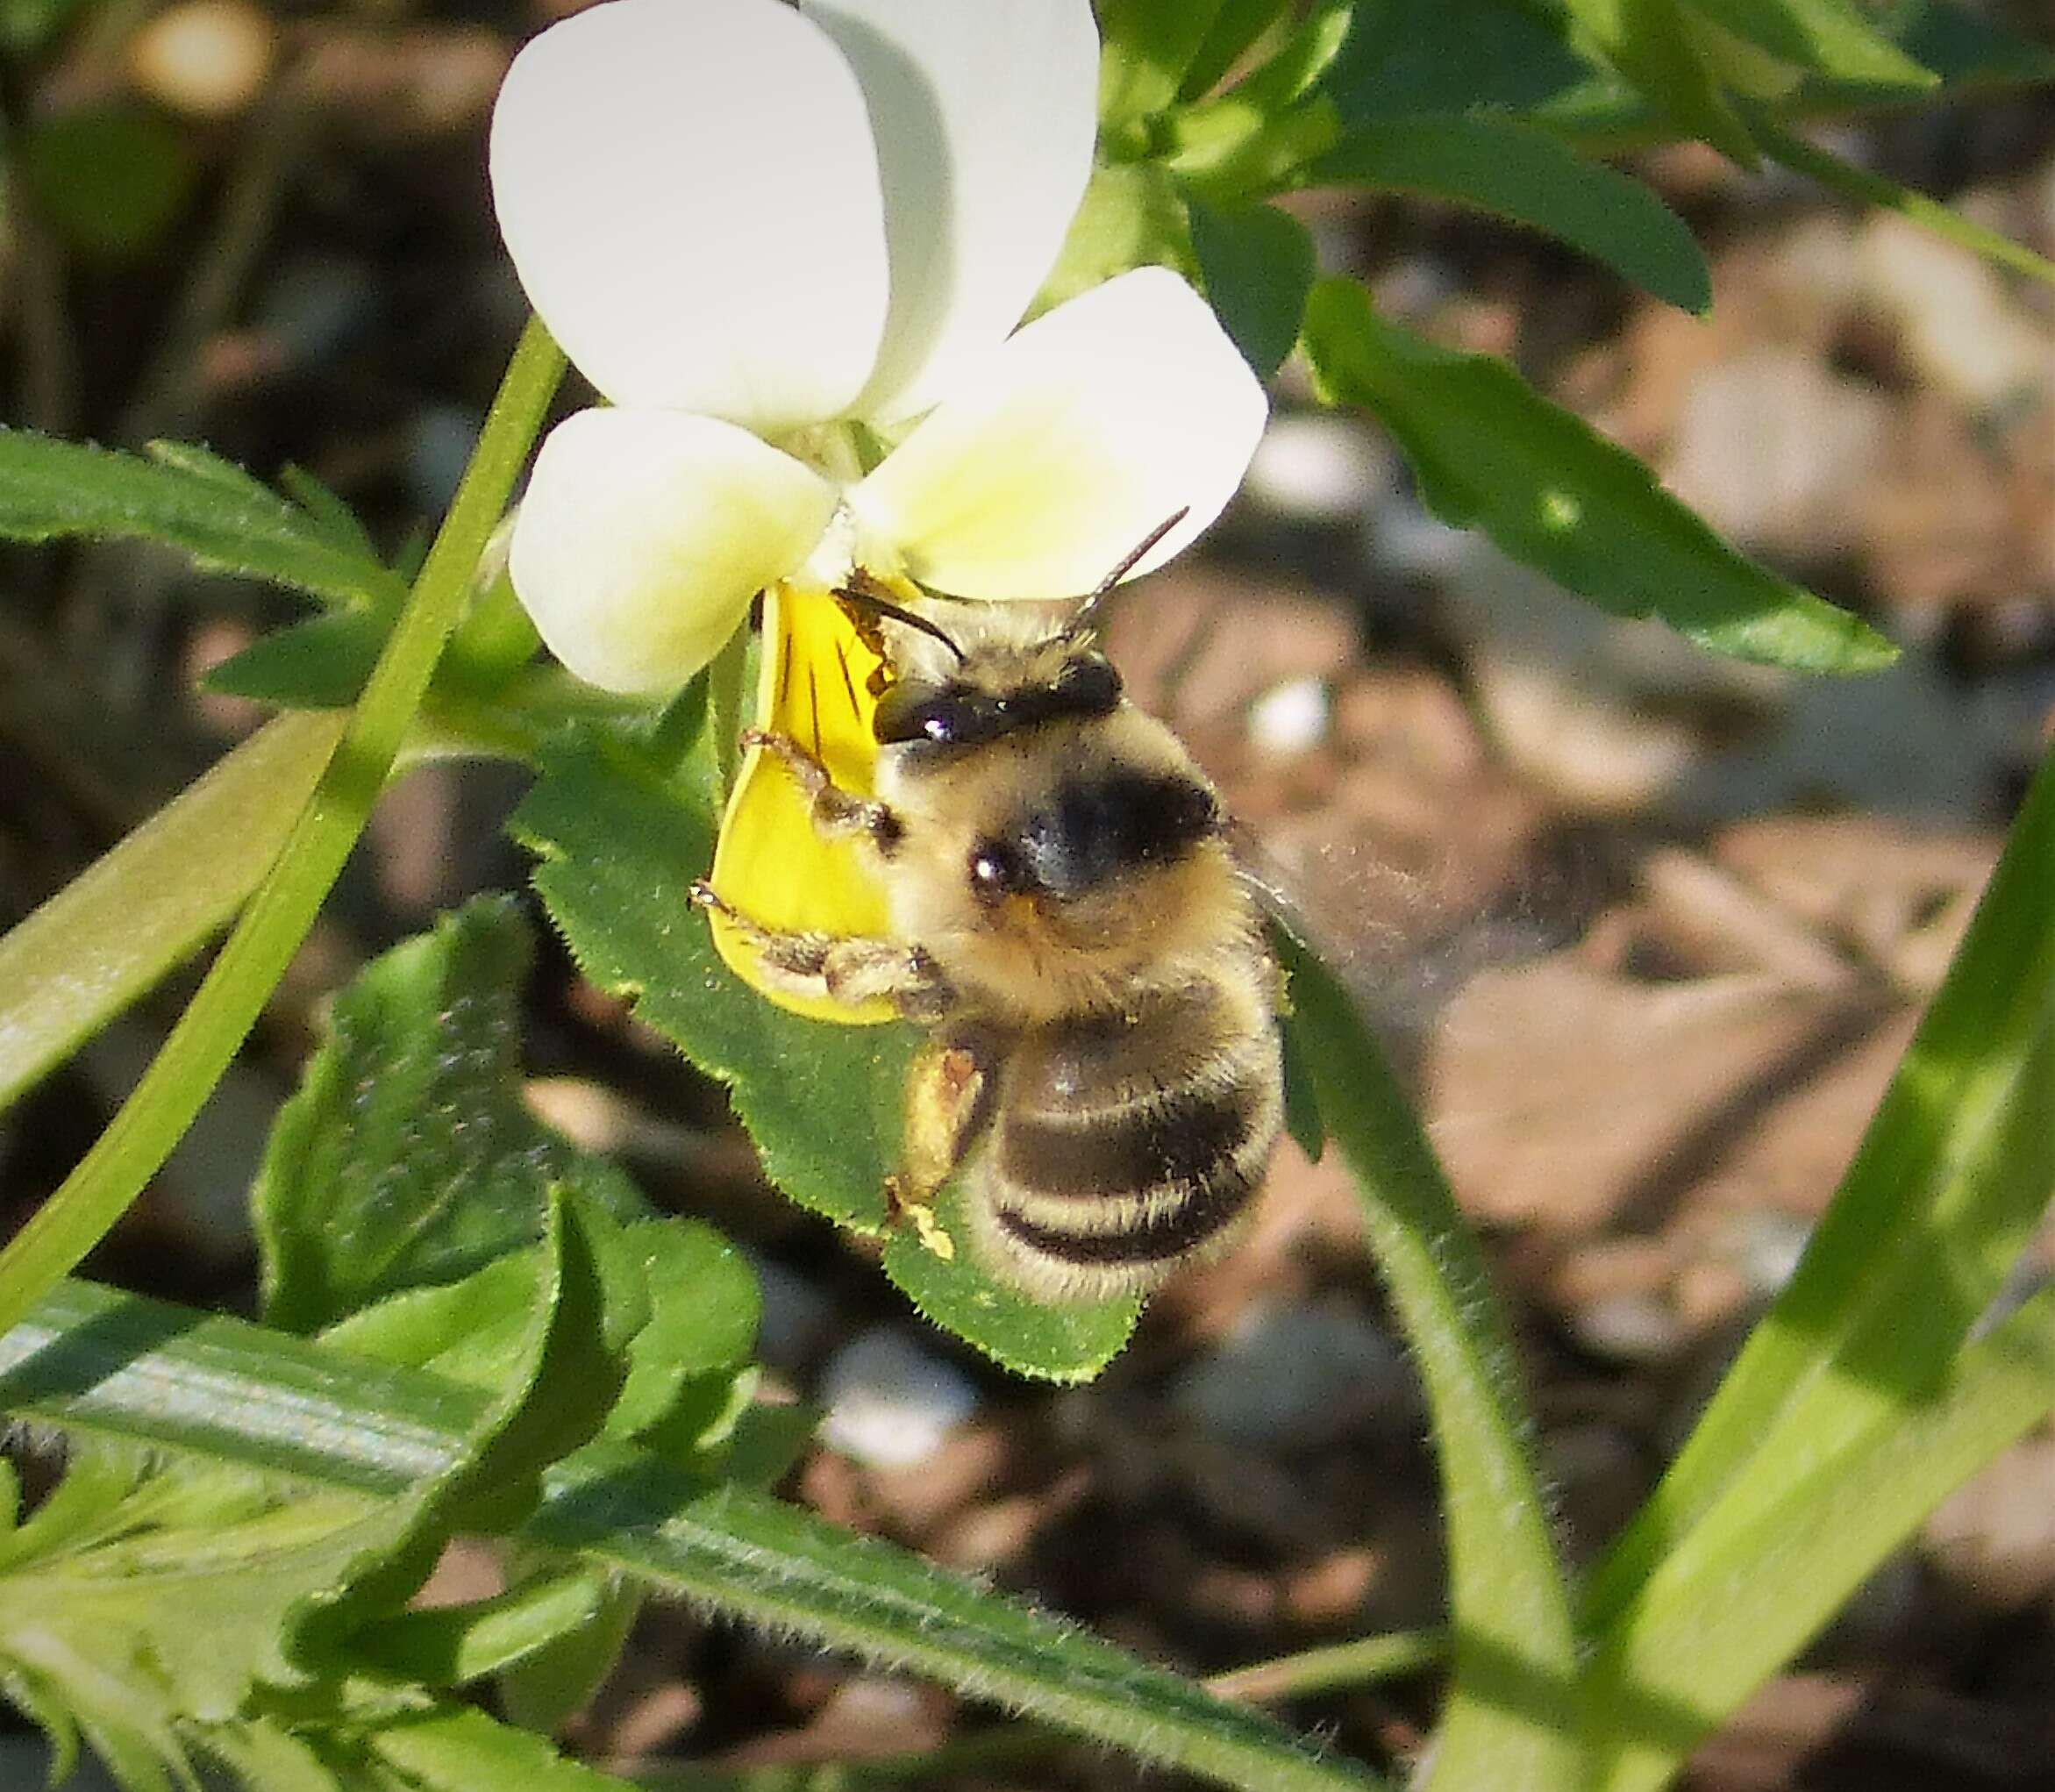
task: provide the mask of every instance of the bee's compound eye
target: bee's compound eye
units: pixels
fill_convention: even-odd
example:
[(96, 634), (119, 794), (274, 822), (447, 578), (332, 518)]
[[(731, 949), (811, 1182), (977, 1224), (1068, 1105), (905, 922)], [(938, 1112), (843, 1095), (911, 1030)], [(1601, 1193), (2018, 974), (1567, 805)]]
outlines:
[(996, 700), (957, 683), (939, 688), (909, 681), (891, 687), (880, 700), (873, 722), (874, 735), (881, 746), (926, 742), (941, 747), (978, 745), (1003, 731), (1005, 718)]
[(873, 735), (881, 745), (892, 745), (929, 738), (925, 723), (937, 698), (932, 686), (904, 682), (890, 685), (879, 697), (873, 721)]
[(1026, 868), (1018, 853), (1004, 840), (985, 839), (973, 847), (968, 862), (968, 876), (973, 893), (981, 902), (995, 903), (1025, 888), (1028, 881)]
[(1117, 671), (1102, 654), (1091, 651), (1074, 657), (1063, 668), (1055, 684), (1066, 712), (1088, 716), (1110, 714), (1118, 704), (1124, 689)]

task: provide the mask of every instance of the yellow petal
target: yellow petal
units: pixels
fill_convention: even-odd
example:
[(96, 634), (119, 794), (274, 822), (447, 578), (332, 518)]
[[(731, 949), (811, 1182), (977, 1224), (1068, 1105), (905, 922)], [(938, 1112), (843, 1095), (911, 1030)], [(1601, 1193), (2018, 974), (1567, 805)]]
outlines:
[[(746, 918), (778, 932), (822, 932), (839, 937), (881, 937), (889, 931), (886, 898), (861, 844), (824, 841), (812, 825), (807, 799), (782, 761), (755, 748), (746, 756), (724, 817), (710, 882), (722, 898)], [(757, 726), (796, 739), (826, 766), (838, 785), (858, 795), (871, 795), (876, 750), (872, 722), (876, 700), (870, 686), (882, 662), (826, 591), (781, 583), (766, 595)], [(822, 998), (799, 998), (768, 988), (753, 954), (717, 913), (712, 918), (714, 942), (723, 959), (739, 978), (781, 1007), (811, 1018), (865, 1025), (894, 1018), (891, 1004), (879, 1000), (852, 1008)]]

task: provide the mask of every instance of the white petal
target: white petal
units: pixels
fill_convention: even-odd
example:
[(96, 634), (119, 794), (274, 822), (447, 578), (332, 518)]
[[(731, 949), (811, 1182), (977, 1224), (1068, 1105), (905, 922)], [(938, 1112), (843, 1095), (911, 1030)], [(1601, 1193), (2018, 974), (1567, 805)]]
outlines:
[(915, 415), (945, 394), (953, 365), (996, 346), (1020, 318), (1054, 261), (1088, 178), (1095, 132), (1098, 40), (1088, 0), (803, 0), (803, 9), (839, 41), (865, 89), (884, 185), (892, 295), (883, 351), (855, 410), (880, 422)]
[(540, 450), (515, 525), (509, 568), (515, 589), (550, 649), (578, 677), (612, 691), (653, 692), (675, 687), (708, 662), (743, 619), (753, 594), (796, 567), (819, 539), (838, 502), (836, 489), (803, 465), (730, 424), (669, 411), (594, 409), (575, 414), (550, 432)]
[(936, 410), (849, 496), (863, 526), (897, 547), (912, 578), (945, 594), (995, 599), (1059, 598), (1088, 592), (1156, 527), (1181, 509), (1188, 514), (1133, 570), (1144, 573), (1172, 556), (1215, 518), (1238, 487), (1267, 418), (1265, 393), (1205, 303), (1174, 273), (1143, 268), (1094, 289), (1024, 327)]
[(496, 105), (489, 147), (492, 182), (502, 232), (529, 298), (579, 370), (616, 403), (695, 411), (770, 432), (834, 417), (847, 408), (870, 373), (882, 332), (888, 283), (877, 165), (862, 94), (843, 54), (824, 32), (777, 0), (610, 0), (550, 27), (516, 57)]

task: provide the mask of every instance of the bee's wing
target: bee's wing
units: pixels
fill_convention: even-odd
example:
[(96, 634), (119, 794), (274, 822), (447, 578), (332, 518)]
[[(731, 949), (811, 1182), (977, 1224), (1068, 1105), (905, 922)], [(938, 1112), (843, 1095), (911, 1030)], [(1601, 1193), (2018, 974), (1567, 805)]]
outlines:
[[(756, 747), (746, 754), (723, 818), (710, 882), (722, 898), (744, 917), (774, 932), (877, 938), (888, 931), (885, 895), (857, 843), (823, 840), (811, 822), (809, 803), (782, 761)], [(819, 760), (839, 787), (860, 796), (871, 795), (877, 752), (872, 724), (876, 701), (870, 683), (881, 661), (829, 593), (780, 586), (765, 596), (761, 667), (755, 715), (757, 727), (791, 737)], [(891, 1004), (880, 1000), (854, 1008), (767, 989), (752, 953), (717, 912), (712, 922), (716, 947), (738, 976), (781, 1007), (812, 1017), (849, 1024), (871, 1024), (893, 1018)]]
[(1317, 882), (1348, 885), (1352, 900), (1341, 906), (1310, 894), (1309, 881), (1274, 851), (1257, 831), (1231, 817), (1225, 829), (1238, 876), (1266, 915), (1302, 947), (1317, 955), (1341, 979), (1388, 1048), (1402, 1062), (1410, 1062), (1443, 1010), (1472, 976), (1489, 967), (1514, 964), (1538, 956), (1565, 942), (1569, 913), (1552, 919), (1523, 905), (1494, 907), (1483, 911), (1454, 912), (1425, 880), (1387, 864), (1366, 864), (1345, 849), (1345, 875), (1337, 877), (1331, 860)]

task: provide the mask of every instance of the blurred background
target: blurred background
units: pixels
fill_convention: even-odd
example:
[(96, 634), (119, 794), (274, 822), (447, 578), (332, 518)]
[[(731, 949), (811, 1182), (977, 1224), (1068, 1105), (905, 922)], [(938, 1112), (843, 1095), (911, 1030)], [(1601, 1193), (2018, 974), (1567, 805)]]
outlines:
[[(1388, 312), (1444, 341), (1502, 355), (1630, 448), (1739, 546), (1866, 616), (1904, 649), (1882, 675), (1824, 683), (1712, 660), (1654, 626), (1612, 623), (1422, 510), (1395, 449), (1366, 421), (1318, 413), (1290, 365), (1247, 489), (1206, 548), (1141, 589), (1114, 618), (1112, 646), (1138, 697), (1181, 729), (1377, 1015), (1512, 1302), (1566, 1549), (1588, 1560), (1646, 1493), (1750, 1320), (1787, 1274), (1969, 913), (2055, 699), (2055, 297), (1904, 223), (1687, 147), (1637, 165), (1701, 234), (1716, 276), (1712, 318), (1692, 320), (1538, 239), (1400, 202), (1303, 200), (1328, 269), (1360, 274)], [(766, 1283), (765, 1357), (779, 1383), (829, 1415), (787, 1491), (1197, 1672), (1438, 1617), (1438, 1522), (1413, 1377), (1364, 1265), (1342, 1174), (1283, 1148), (1247, 1245), (1156, 1301), (1130, 1352), (1093, 1388), (1061, 1394), (1011, 1382), (917, 1324), (871, 1265), (766, 1189), (721, 1097), (546, 944), (529, 1007), (532, 1100), (554, 1124), (624, 1159), (660, 1203), (713, 1219), (748, 1244)], [(447, 503), (525, 309), (494, 232), (482, 165), (486, 117), (511, 50), (555, 11), (510, 4), (266, 7), (254, 0), (0, 0), (0, 420), (117, 446), (198, 439), (267, 478), (296, 463), (338, 491), (396, 554)], [(2055, 1786), (2055, 1437), (2044, 1431), (1956, 1495), (1824, 1638), (1694, 1764), (1696, 1788), (2023, 1788)], [(262, 719), (254, 705), (196, 692), (200, 673), (297, 611), (291, 599), (119, 545), (0, 553), (0, 921), (25, 915)], [(93, 1272), (148, 1292), (250, 1310), (245, 1198), (264, 1135), (333, 989), (364, 958), (475, 889), (524, 883), (501, 824), (524, 784), (517, 767), (422, 768), (391, 794), (258, 1039)], [(944, 1695), (667, 1611), (645, 1617), (622, 1675), (575, 1732), (595, 1757), (791, 1763), (938, 1745), (983, 1719)], [(2055, 255), (2055, 98), (2044, 89), (1835, 129), (1832, 146)], [(0, 1223), (11, 1230), (77, 1159), (157, 1046), (185, 991), (169, 988), (0, 1119)], [(1374, 1759), (1417, 1742), (1434, 1707), (1428, 1680), (1306, 1700), (1289, 1714)], [(1112, 1787), (1131, 1769), (1058, 1755), (930, 1783)], [(0, 1731), (0, 1785), (37, 1782), (40, 1743)], [(1994, 14), (2055, 45), (2055, 5), (2019, 0)]]

